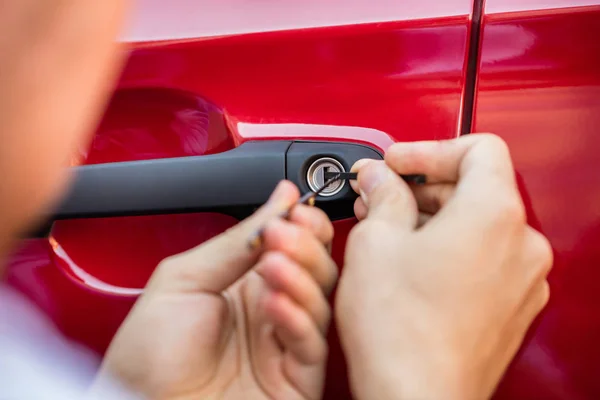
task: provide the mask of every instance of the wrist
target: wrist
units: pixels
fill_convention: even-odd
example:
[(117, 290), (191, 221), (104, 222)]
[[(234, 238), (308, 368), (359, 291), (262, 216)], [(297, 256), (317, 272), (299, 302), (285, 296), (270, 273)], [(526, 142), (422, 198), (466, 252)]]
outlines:
[(400, 399), (426, 399), (467, 400), (473, 397), (466, 371), (461, 365), (460, 360), (446, 353), (427, 350), (423, 351), (412, 349), (408, 352), (396, 351), (389, 349), (383, 352), (362, 352), (362, 356), (355, 351), (345, 353), (356, 355), (348, 357), (349, 376), (353, 392), (357, 399), (395, 400)]

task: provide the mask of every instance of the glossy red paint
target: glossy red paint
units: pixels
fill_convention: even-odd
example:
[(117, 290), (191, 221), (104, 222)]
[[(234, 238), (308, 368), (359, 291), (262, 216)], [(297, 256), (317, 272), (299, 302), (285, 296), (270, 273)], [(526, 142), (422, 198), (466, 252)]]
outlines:
[(237, 223), (235, 219), (225, 215), (208, 213), (112, 218), (62, 221), (54, 225), (50, 239), (52, 260), (74, 280), (92, 290), (102, 294), (120, 296), (137, 295), (145, 285), (156, 265), (163, 259), (171, 255), (183, 252), (221, 233)]
[(115, 93), (89, 149), (85, 149), (80, 156), (86, 164), (91, 164), (176, 157), (205, 155), (227, 151), (234, 147), (233, 139), (228, 131), (224, 115), (219, 108), (200, 97), (184, 92), (159, 88), (143, 88), (141, 89), (120, 90)]
[(487, 15), (511, 12), (509, 13), (526, 11), (525, 12), (529, 13), (537, 11), (541, 11), (546, 14), (553, 11), (550, 10), (560, 10), (559, 13), (567, 13), (570, 11), (562, 9), (577, 7), (592, 6), (598, 5), (598, 0), (491, 0), (486, 2), (485, 7), (485, 11)]
[[(528, 217), (551, 241), (555, 254), (555, 266), (550, 276), (551, 292), (550, 303), (539, 319), (499, 388), (496, 398), (590, 399), (600, 397), (600, 383), (597, 366), (600, 361), (600, 272), (600, 146), (600, 7), (568, 8), (485, 15), (474, 130), (495, 132), (509, 143), (521, 182), (522, 193), (529, 199)], [(487, 7), (494, 10), (503, 7), (504, 0), (488, 0)]]
[(134, 298), (130, 297), (100, 295), (73, 280), (60, 268), (53, 262), (51, 254), (52, 250), (48, 241), (40, 239), (24, 241), (11, 259), (7, 269), (5, 277), (7, 282), (28, 296), (52, 319), (63, 332), (100, 354), (104, 352), (110, 339), (133, 305)]
[[(225, 151), (247, 140), (291, 138), (353, 141), (372, 144), (384, 150), (394, 141), (452, 137), (456, 135), (461, 97), (467, 18), (453, 20), (410, 22), (358, 27), (231, 37), (142, 48), (133, 52), (120, 84), (90, 149), (80, 156), (86, 164), (208, 154)], [(220, 227), (231, 223), (225, 216), (194, 215), (57, 222), (53, 231), (53, 248), (61, 252), (56, 259), (74, 276), (90, 275), (86, 280), (126, 289), (141, 288), (159, 259), (203, 241), (216, 232), (211, 227)], [(281, 64), (295, 67), (282, 69)], [(151, 252), (141, 251), (152, 246)]]
[[(456, 135), (466, 46), (467, 20), (466, 16), (426, 21), (412, 21), (236, 36), (144, 47), (134, 52), (121, 80), (121, 88), (156, 87), (173, 89), (199, 94), (223, 109), (225, 113), (237, 122), (260, 124), (286, 123), (364, 127), (380, 130), (399, 140), (416, 140), (425, 137), (450, 137)], [(368, 137), (356, 138), (368, 142)]]
[(286, 31), (313, 28), (351, 26), (362, 24), (442, 18), (469, 15), (472, 4), (471, 0), (448, 0), (431, 2), (419, 0), (353, 0), (351, 4), (344, 0), (330, 0), (326, 1), (314, 0), (291, 1), (267, 0), (171, 0), (167, 2), (160, 0), (138, 0), (134, 3), (135, 9), (122, 38), (127, 41), (142, 42), (173, 40), (187, 40), (191, 38), (204, 38), (265, 32)]
[[(451, 138), (457, 135), (464, 82), (470, 1), (448, 1), (438, 7), (424, 7), (421, 1), (377, 1), (382, 8), (375, 15), (366, 1), (355, 2), (353, 8), (339, 2), (298, 2), (304, 7), (325, 7), (329, 11), (315, 20), (280, 13), (270, 20), (254, 14), (238, 27), (225, 11), (232, 4), (259, 4), (247, 1), (212, 2), (225, 19), (221, 30), (199, 32), (206, 37), (191, 39), (183, 24), (178, 26), (174, 16), (201, 1), (158, 2), (149, 0), (142, 2), (154, 12), (169, 3), (161, 38), (171, 41), (133, 44), (132, 53), (110, 106), (89, 151), (81, 153), (79, 162), (94, 163), (219, 153), (250, 139), (323, 139), (369, 143), (383, 149), (395, 141)], [(9, 281), (39, 303), (67, 335), (102, 353), (160, 259), (197, 245), (235, 223), (231, 218), (213, 214), (188, 215), (57, 222), (50, 241), (29, 241), (12, 259), (8, 271)], [(326, 398), (349, 398), (344, 362), (335, 331), (330, 334), (331, 353)], [(333, 253), (339, 266), (343, 265), (343, 248), (354, 220), (337, 222)], [(138, 39), (156, 40), (144, 35), (144, 25), (135, 25)], [(280, 31), (291, 17), (293, 28), (312, 28)], [(254, 33), (257, 20), (267, 32)], [(350, 22), (361, 25), (342, 26)]]

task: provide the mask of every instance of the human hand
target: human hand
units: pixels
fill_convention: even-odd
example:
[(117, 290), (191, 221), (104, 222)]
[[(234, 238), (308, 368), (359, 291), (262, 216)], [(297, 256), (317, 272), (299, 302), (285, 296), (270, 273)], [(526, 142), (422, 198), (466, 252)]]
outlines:
[[(502, 140), (492, 135), (472, 135), (451, 141), (395, 144), (386, 154), (385, 161), (365, 161), (357, 163), (358, 179), (352, 186), (361, 194), (355, 205), (355, 211), (360, 221), (348, 239), (344, 269), (336, 296), (335, 315), (339, 333), (349, 364), (351, 384), (357, 398), (481, 399), (489, 397), (521, 343), (530, 324), (547, 302), (550, 291), (546, 278), (552, 263), (552, 253), (548, 241), (539, 233), (527, 225), (524, 209), (517, 187), (508, 149)], [(426, 174), (429, 184), (409, 188), (396, 174)]]
[[(142, 295), (116, 335), (105, 358), (101, 376), (115, 376), (128, 386), (152, 399), (210, 398), (287, 399), (319, 399), (323, 390), (327, 345), (325, 337), (330, 318), (330, 309), (326, 297), (337, 280), (337, 268), (325, 247), (333, 238), (333, 228), (327, 217), (321, 210), (304, 205), (295, 205), (288, 222), (275, 217), (299, 198), (298, 190), (290, 182), (282, 182), (276, 189), (268, 203), (252, 216), (223, 234), (185, 253), (168, 258), (158, 266)], [(249, 250), (247, 242), (253, 232), (265, 224), (262, 250)]]

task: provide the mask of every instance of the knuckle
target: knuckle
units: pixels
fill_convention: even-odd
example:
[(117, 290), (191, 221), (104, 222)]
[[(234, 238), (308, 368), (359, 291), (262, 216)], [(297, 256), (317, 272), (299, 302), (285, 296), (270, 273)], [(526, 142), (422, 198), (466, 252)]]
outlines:
[(540, 291), (538, 298), (538, 307), (537, 312), (538, 312), (544, 309), (548, 303), (550, 298), (550, 288), (549, 284), (545, 279), (541, 286)]
[(551, 245), (547, 238), (540, 233), (536, 231), (532, 234), (534, 235), (532, 242), (530, 251), (531, 251), (540, 271), (540, 274), (547, 275), (550, 271), (552, 267), (553, 263), (553, 253)]
[(543, 306), (546, 306), (549, 301), (551, 292), (549, 283), (546, 281), (545, 280), (542, 289), (542, 302)]
[(183, 255), (173, 255), (165, 258), (159, 262), (155, 270), (152, 275), (152, 281), (163, 282), (173, 278), (181, 275), (185, 275), (186, 269), (184, 266), (186, 262)]
[(162, 269), (167, 268), (168, 268), (169, 265), (173, 264), (174, 260), (173, 262), (174, 257), (172, 256), (168, 256), (160, 261), (157, 267)]
[(299, 251), (301, 246), (305, 243), (306, 229), (289, 222), (281, 220), (276, 220), (266, 225), (265, 233), (266, 245), (268, 249), (278, 251), (289, 256), (294, 255)]
[(288, 257), (283, 253), (279, 251), (273, 250), (275, 251), (268, 251), (261, 257), (261, 261), (267, 268), (273, 266), (277, 266), (288, 261)]
[(293, 236), (289, 236), (288, 238), (280, 238), (276, 243), (276, 248), (282, 253), (290, 257), (294, 258), (299, 252), (300, 254), (301, 249), (306, 242), (305, 237), (303, 230), (298, 230), (297, 234)]
[(478, 155), (481, 157), (485, 154), (486, 159), (488, 160), (485, 164), (486, 170), (493, 176), (497, 178), (502, 182), (506, 182), (508, 178), (514, 175), (512, 164), (512, 161), (508, 144), (501, 137), (491, 134), (478, 135), (478, 140), (473, 150), (482, 153)]
[(527, 218), (526, 211), (524, 206), (521, 200), (518, 196), (514, 196), (512, 201), (507, 204), (506, 213), (512, 218), (514, 222), (520, 225), (526, 224)]
[(402, 169), (402, 164), (407, 161), (410, 163), (412, 160), (412, 153), (406, 151), (406, 147), (401, 143), (396, 143), (389, 148), (386, 152), (384, 158), (385, 162), (392, 170), (397, 171)]
[(158, 265), (157, 266), (157, 271), (168, 271), (173, 269), (176, 265), (180, 264), (179, 259), (180, 261), (180, 256), (174, 255), (176, 256), (169, 256), (160, 261)]
[(498, 211), (498, 217), (502, 220), (512, 225), (522, 226), (526, 224), (526, 214), (524, 206), (520, 198), (517, 194), (512, 194), (514, 195), (497, 196), (496, 204), (496, 208)]
[(391, 161), (395, 162), (398, 160), (398, 156), (402, 154), (404, 149), (406, 148), (406, 144), (401, 142), (399, 143), (395, 143), (393, 144), (386, 150), (384, 158), (386, 162), (390, 159), (389, 161)]
[(481, 143), (488, 147), (492, 149), (499, 154), (502, 154), (508, 156), (509, 154), (509, 149), (508, 145), (504, 139), (497, 135), (490, 133), (486, 133), (482, 134), (478, 134)]

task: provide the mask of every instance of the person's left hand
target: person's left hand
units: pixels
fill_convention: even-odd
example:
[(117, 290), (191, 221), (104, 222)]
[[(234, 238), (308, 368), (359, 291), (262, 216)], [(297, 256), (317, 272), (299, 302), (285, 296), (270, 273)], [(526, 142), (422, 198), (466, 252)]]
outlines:
[[(337, 280), (337, 268), (326, 249), (333, 236), (333, 228), (327, 217), (321, 210), (303, 205), (295, 206), (288, 222), (274, 217), (298, 199), (298, 190), (288, 181), (278, 186), (268, 203), (252, 216), (223, 234), (188, 252), (171, 257), (160, 264), (151, 278), (145, 290), (114, 339), (105, 358), (100, 377), (115, 376), (127, 386), (151, 399), (212, 398), (316, 399), (321, 397), (324, 381), (327, 344), (325, 337), (330, 318), (330, 309), (326, 296)], [(266, 223), (262, 249), (253, 251), (248, 248), (248, 237)]]

